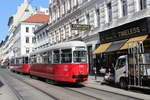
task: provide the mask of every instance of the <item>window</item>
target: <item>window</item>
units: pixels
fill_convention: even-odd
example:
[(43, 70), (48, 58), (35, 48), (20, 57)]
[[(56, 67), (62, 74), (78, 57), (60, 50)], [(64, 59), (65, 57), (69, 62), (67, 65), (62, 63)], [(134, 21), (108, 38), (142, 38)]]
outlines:
[(30, 52), (29, 48), (26, 48), (26, 53), (28, 54)]
[(32, 31), (34, 34), (35, 29), (36, 28), (32, 27)]
[(36, 57), (37, 56), (33, 55), (31, 57), (31, 62), (32, 64), (36, 64), (37, 62), (36, 61)]
[(55, 50), (53, 53), (53, 62), (55, 63), (59, 63), (60, 61), (60, 55), (59, 50)]
[(16, 60), (16, 64), (22, 64), (22, 62), (21, 58), (17, 58)]
[(62, 50), (61, 57), (61, 62), (64, 63), (71, 63), (72, 61), (72, 50), (70, 49), (65, 49), (67, 50)]
[(30, 58), (26, 57), (21, 58), (23, 59), (23, 64), (28, 64), (29, 63), (29, 59)]
[(29, 37), (26, 37), (26, 43), (29, 43)]
[(89, 24), (90, 18), (89, 14), (87, 14), (86, 17), (87, 21), (86, 24)]
[(26, 27), (26, 32), (29, 33), (29, 27)]
[(140, 9), (142, 10), (147, 8), (147, 0), (140, 0)]
[(82, 0), (82, 3), (84, 3), (88, 1), (89, 0)]
[(98, 9), (96, 9), (97, 22), (97, 26), (100, 26), (100, 10)]
[(36, 37), (33, 37), (32, 39), (32, 43), (36, 43)]
[(108, 18), (108, 22), (111, 22), (112, 20), (112, 8), (111, 3), (108, 3), (107, 6), (107, 10)]
[(42, 64), (48, 64), (48, 60), (49, 60), (48, 56), (48, 52), (44, 52), (44, 54), (43, 52), (41, 56), (42, 58)]
[(124, 67), (126, 63), (126, 59), (122, 58), (124, 59), (120, 59), (119, 58), (118, 63), (116, 67), (116, 69), (119, 69)]
[(81, 63), (86, 63), (86, 51), (74, 51), (73, 54), (73, 61), (76, 63), (83, 62)]
[(37, 55), (36, 58), (36, 63), (41, 64), (42, 64), (43, 61), (41, 60), (43, 60), (41, 55)]
[(127, 4), (127, 0), (121, 0), (122, 6), (122, 16), (127, 16), (128, 14)]
[(52, 56), (52, 52), (50, 52), (52, 51), (48, 52), (48, 63), (51, 64), (52, 64), (52, 58), (53, 60)]

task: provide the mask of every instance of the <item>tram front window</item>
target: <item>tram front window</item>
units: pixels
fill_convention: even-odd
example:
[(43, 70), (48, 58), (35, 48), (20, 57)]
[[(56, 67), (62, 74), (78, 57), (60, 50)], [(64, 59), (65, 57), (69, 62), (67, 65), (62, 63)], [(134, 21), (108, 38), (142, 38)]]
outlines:
[(73, 56), (73, 61), (76, 63), (86, 63), (86, 51), (74, 51)]
[(72, 61), (72, 53), (71, 49), (64, 49), (66, 50), (62, 50), (61, 59), (62, 57), (61, 62), (62, 63), (71, 63)]

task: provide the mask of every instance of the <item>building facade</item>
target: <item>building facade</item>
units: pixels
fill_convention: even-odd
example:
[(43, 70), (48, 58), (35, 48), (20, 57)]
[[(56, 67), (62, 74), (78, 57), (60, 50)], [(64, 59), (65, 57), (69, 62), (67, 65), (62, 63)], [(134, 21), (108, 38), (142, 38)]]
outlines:
[(2, 63), (3, 63), (7, 60), (12, 58), (15, 57), (28, 54), (31, 52), (33, 47), (32, 42), (33, 42), (32, 39), (34, 35), (34, 30), (39, 26), (46, 22), (48, 22), (48, 15), (49, 13), (48, 8), (36, 8), (36, 9), (29, 4), (28, 0), (24, 0), (24, 1), (21, 5), (17, 7), (17, 12), (9, 18), (8, 25), (9, 29), (8, 31), (8, 35), (5, 39), (1, 47), (3, 52), (2, 53), (3, 59)]
[(41, 49), (46, 48), (49, 46), (50, 46), (49, 41), (49, 36), (47, 28), (48, 28), (48, 22), (46, 23), (38, 28), (39, 29), (35, 30), (34, 35), (35, 33), (34, 40), (34, 44), (33, 42), (34, 47), (33, 52)]
[[(128, 23), (141, 19), (145, 17), (149, 17), (150, 13), (149, 11), (150, 9), (150, 1), (148, 0), (71, 0), (49, 0), (49, 10), (50, 14), (48, 30), (49, 32), (49, 41), (50, 45), (52, 45), (63, 41), (78, 40), (84, 41), (87, 45), (88, 49), (89, 61), (89, 69), (91, 72), (94, 66), (99, 67), (100, 69), (100, 65), (96, 64), (96, 66), (95, 63), (99, 63), (98, 62), (94, 60), (98, 58), (97, 57), (93, 52), (99, 44), (101, 44), (99, 33), (119, 26)], [(91, 30), (84, 31), (80, 30), (72, 30), (71, 27), (72, 24), (84, 24), (89, 25), (91, 26)]]
[(17, 32), (17, 27), (21, 21), (22, 21), (29, 17), (33, 13), (33, 9), (31, 5), (29, 4), (28, 0), (24, 0), (24, 2), (20, 5), (17, 7), (17, 9), (16, 13), (9, 18), (8, 25), (8, 36), (5, 38), (4, 43), (2, 46), (3, 50), (3, 61), (4, 63), (6, 59), (11, 59), (12, 56), (14, 56), (14, 50), (16, 50), (18, 49), (14, 47), (13, 44), (15, 44), (14, 37), (16, 30)]
[(15, 48), (13, 52), (14, 52), (14, 56), (16, 56), (27, 55), (31, 53), (33, 48), (33, 43), (34, 31), (40, 26), (44, 24), (42, 23), (47, 23), (49, 18), (49, 16), (45, 15), (46, 14), (39, 12), (41, 13), (37, 13), (33, 15), (21, 22), (20, 23), (17, 27), (16, 32), (15, 30), (15, 35), (13, 37), (14, 41), (13, 48)]
[(3, 53), (2, 47), (3, 43), (3, 41), (1, 41), (0, 44), (0, 65), (2, 65)]

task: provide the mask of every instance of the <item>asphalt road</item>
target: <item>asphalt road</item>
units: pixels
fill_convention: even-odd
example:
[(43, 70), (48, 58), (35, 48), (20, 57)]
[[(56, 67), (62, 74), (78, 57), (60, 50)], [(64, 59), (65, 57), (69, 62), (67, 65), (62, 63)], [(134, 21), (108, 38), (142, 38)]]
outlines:
[(113, 93), (108, 92), (83, 86), (83, 85), (65, 84), (59, 84), (55, 85), (49, 84), (45, 82), (38, 80), (32, 79), (27, 75), (22, 75), (15, 73), (13, 73), (8, 70), (4, 69), (0, 69), (0, 79), (3, 79), (5, 82), (4, 86), (6, 83), (12, 91), (15, 97), (19, 100), (141, 100), (139, 99), (130, 97)]

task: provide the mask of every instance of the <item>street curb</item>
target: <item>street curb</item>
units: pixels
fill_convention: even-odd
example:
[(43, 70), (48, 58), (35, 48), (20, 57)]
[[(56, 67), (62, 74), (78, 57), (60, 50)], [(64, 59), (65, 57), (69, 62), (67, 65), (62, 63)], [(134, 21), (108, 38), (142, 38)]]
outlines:
[(100, 82), (99, 85), (91, 83), (85, 83), (84, 85), (88, 87), (93, 88), (99, 90), (105, 91), (118, 94), (126, 96), (135, 98), (143, 100), (150, 100), (150, 95), (137, 93), (133, 92), (120, 89), (107, 87), (108, 88), (106, 88), (101, 85), (100, 86)]

